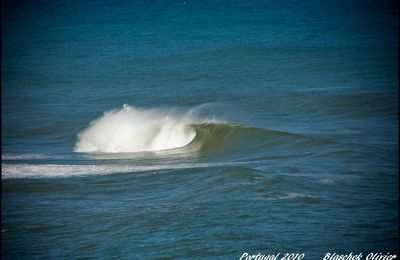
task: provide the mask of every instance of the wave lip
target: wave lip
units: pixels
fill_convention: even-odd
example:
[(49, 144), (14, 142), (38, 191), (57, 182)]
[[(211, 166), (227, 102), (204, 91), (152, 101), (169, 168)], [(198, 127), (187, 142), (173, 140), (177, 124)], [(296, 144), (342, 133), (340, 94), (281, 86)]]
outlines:
[(192, 142), (196, 135), (196, 130), (191, 126), (188, 116), (180, 117), (168, 111), (152, 110), (145, 110), (136, 108), (125, 104), (121, 110), (112, 110), (104, 113), (103, 116), (90, 123), (90, 126), (78, 135), (78, 140), (75, 146), (75, 152), (86, 152), (91, 153), (95, 152), (112, 153), (159, 151), (180, 148), (185, 146)]

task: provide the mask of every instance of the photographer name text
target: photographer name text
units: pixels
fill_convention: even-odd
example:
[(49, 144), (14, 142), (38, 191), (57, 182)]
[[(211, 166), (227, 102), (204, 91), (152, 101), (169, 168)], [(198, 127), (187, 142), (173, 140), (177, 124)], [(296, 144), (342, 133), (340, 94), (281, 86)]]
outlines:
[[(355, 254), (352, 252), (348, 254), (342, 254), (332, 253), (328, 252), (330, 253), (326, 253), (322, 260), (391, 260), (399, 258), (396, 254), (386, 253), (371, 253), (367, 254), (359, 253)], [(252, 254), (245, 252), (238, 260), (300, 260), (305, 257), (305, 253), (287, 253), (265, 254), (260, 253), (256, 254)]]

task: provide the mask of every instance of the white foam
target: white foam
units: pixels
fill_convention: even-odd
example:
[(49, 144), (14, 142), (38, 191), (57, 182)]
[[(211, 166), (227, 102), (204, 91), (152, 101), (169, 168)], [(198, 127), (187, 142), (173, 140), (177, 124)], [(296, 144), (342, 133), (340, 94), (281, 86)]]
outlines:
[(104, 175), (106, 174), (117, 173), (136, 172), (156, 169), (157, 167), (148, 166), (144, 166), (114, 165), (78, 165), (56, 164), (2, 164), (2, 179), (29, 178), (52, 177), (70, 177), (88, 175)]
[(20, 160), (37, 159), (43, 159), (50, 158), (49, 155), (45, 154), (41, 154), (29, 153), (25, 154), (9, 153), (5, 153), (7, 154), (2, 154), (2, 160)]
[(231, 165), (235, 165), (238, 163), (202, 163), (192, 164), (188, 163), (159, 165), (130, 165), (108, 164), (94, 164), (88, 165), (66, 164), (12, 164), (2, 163), (2, 169), (1, 178), (4, 179), (38, 178), (53, 178), (57, 177), (61, 178), (70, 177), (74, 177), (92, 175), (105, 175), (119, 173), (134, 173), (150, 171), (193, 168), (214, 167)]
[(280, 200), (296, 198), (319, 198), (316, 196), (300, 193), (287, 193), (286, 195), (282, 196), (266, 198), (259, 197), (258, 199), (261, 200)]
[(190, 143), (196, 136), (196, 131), (190, 124), (193, 120), (187, 115), (179, 115), (175, 112), (158, 110), (153, 109), (149, 110), (139, 109), (125, 104), (121, 110), (114, 110), (107, 112), (99, 118), (91, 122), (90, 126), (78, 135), (78, 140), (75, 146), (75, 152), (95, 152), (114, 153), (127, 152), (158, 151), (183, 147)]

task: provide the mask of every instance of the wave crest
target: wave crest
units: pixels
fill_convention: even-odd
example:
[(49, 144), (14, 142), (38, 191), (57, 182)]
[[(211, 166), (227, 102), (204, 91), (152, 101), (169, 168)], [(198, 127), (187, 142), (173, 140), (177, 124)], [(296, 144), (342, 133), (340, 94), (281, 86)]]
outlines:
[(191, 123), (189, 113), (183, 116), (179, 116), (171, 111), (150, 110), (139, 109), (125, 104), (122, 109), (105, 112), (103, 116), (90, 123), (90, 126), (78, 135), (78, 140), (75, 145), (75, 152), (96, 152), (113, 153), (132, 152), (159, 151), (183, 147), (192, 142), (196, 135), (196, 130), (189, 124)]

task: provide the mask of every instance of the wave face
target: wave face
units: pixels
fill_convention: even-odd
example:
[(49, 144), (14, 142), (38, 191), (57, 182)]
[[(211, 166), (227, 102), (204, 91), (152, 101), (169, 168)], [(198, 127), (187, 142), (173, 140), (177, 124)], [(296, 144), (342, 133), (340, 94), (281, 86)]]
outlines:
[(189, 144), (196, 137), (196, 130), (189, 124), (191, 123), (189, 113), (183, 116), (171, 111), (151, 110), (145, 110), (136, 108), (125, 104), (121, 110), (114, 110), (105, 112), (103, 116), (90, 123), (90, 126), (78, 135), (78, 140), (75, 146), (75, 152), (93, 152), (116, 153), (153, 151), (159, 151), (173, 149), (183, 147)]

